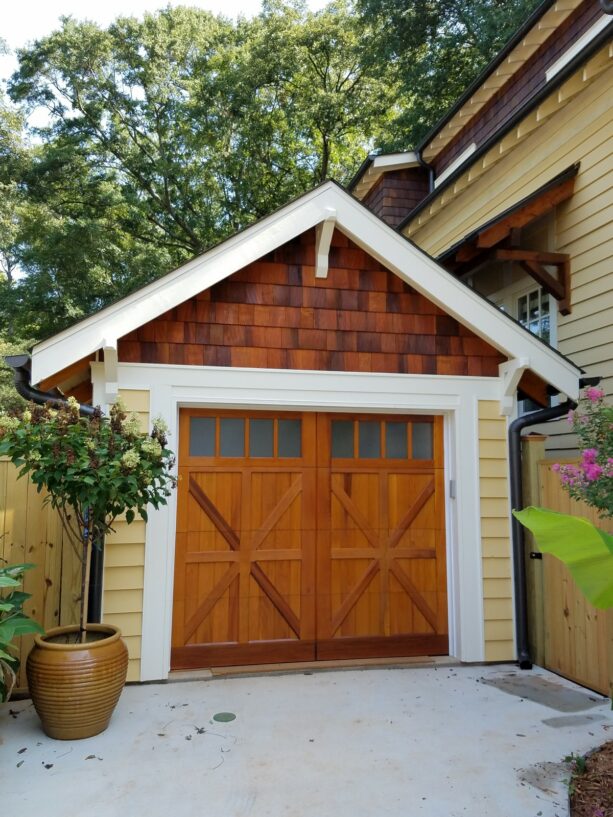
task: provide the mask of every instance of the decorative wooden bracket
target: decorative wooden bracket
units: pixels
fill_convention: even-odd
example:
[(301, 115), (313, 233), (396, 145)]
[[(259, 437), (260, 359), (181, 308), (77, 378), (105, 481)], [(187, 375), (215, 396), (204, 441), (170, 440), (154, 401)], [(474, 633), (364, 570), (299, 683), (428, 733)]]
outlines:
[(118, 359), (117, 340), (103, 339), (102, 347), (104, 354), (104, 397), (105, 403), (110, 404), (114, 403), (118, 396)]
[[(571, 313), (570, 299), (570, 258), (568, 254), (543, 252), (524, 249), (509, 249), (501, 248), (494, 251), (494, 258), (498, 260), (514, 261), (518, 263), (551, 295), (558, 300), (560, 314), (567, 315)], [(555, 267), (558, 274), (557, 278), (545, 268), (546, 266)]]
[(499, 371), (501, 379), (501, 395), (500, 406), (501, 414), (508, 416), (513, 412), (515, 396), (518, 385), (524, 372), (529, 368), (530, 362), (528, 358), (517, 358), (499, 365)]
[(329, 208), (328, 215), (324, 221), (320, 222), (316, 228), (316, 269), (315, 274), (316, 278), (327, 278), (329, 262), (329, 249), (336, 222), (336, 211)]

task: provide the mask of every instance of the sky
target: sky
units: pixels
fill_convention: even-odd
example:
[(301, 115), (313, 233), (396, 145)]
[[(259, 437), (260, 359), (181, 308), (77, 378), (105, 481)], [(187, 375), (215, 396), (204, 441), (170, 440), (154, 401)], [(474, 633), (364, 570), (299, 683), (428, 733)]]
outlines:
[[(260, 12), (261, 0), (169, 0), (3, 0), (0, 15), (0, 37), (6, 41), (11, 51), (21, 47), (28, 42), (42, 37), (59, 27), (59, 17), (71, 15), (78, 19), (88, 19), (105, 26), (118, 16), (140, 16), (147, 11), (152, 11), (165, 6), (187, 5), (234, 17), (239, 15), (252, 16)], [(14, 55), (0, 56), (0, 79), (6, 80), (18, 66)], [(308, 0), (308, 6), (315, 11), (325, 6), (328, 0)]]

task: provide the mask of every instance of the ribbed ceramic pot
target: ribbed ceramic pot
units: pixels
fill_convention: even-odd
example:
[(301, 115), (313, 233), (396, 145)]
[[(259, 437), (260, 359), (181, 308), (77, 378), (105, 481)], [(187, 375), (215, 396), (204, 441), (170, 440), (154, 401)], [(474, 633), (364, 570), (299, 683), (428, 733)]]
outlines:
[(78, 626), (52, 628), (43, 635), (35, 635), (35, 644), (27, 659), (27, 678), (32, 699), (46, 735), (56, 739), (69, 740), (91, 737), (106, 729), (125, 683), (128, 663), (128, 652), (118, 627), (102, 624), (88, 624), (86, 628), (89, 633), (103, 634), (99, 639), (84, 643), (60, 643), (67, 635), (79, 631)]

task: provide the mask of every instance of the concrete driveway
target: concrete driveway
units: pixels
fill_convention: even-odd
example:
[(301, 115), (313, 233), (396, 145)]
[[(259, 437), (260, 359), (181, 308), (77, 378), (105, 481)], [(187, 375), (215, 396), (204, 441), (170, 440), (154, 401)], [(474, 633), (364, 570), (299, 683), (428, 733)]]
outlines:
[[(230, 678), (128, 687), (124, 692), (108, 731), (100, 736), (79, 742), (58, 742), (43, 736), (30, 701), (14, 702), (0, 709), (0, 797), (2, 812), (13, 817), (253, 817), (410, 817), (414, 815), (496, 817), (561, 817), (567, 814), (565, 755), (584, 752), (613, 736), (613, 720), (608, 701), (540, 669), (523, 673), (511, 666), (440, 668), (373, 669)], [(220, 713), (234, 713), (235, 719), (226, 723), (213, 720)]]

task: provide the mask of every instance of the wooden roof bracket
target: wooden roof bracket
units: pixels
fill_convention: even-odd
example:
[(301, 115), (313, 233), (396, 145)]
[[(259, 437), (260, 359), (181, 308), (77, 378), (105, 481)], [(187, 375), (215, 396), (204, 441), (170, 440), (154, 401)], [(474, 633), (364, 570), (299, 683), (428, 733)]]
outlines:
[(334, 230), (336, 223), (336, 211), (327, 207), (328, 215), (325, 220), (319, 223), (316, 228), (316, 263), (315, 278), (327, 278), (329, 262), (329, 251)]
[(523, 373), (529, 368), (530, 364), (529, 359), (523, 357), (510, 360), (499, 365), (499, 372), (501, 380), (501, 387), (500, 410), (501, 414), (508, 416), (513, 413), (516, 392)]
[[(559, 312), (565, 316), (571, 313), (570, 294), (570, 258), (568, 254), (545, 252), (513, 248), (513, 249), (500, 248), (495, 250), (493, 257), (497, 260), (517, 262), (551, 295), (559, 302)], [(547, 270), (545, 266), (552, 266), (556, 268), (558, 274), (557, 278)]]
[(104, 352), (104, 400), (107, 406), (113, 403), (117, 400), (119, 390), (118, 385), (118, 359), (117, 340), (103, 339), (102, 348)]

